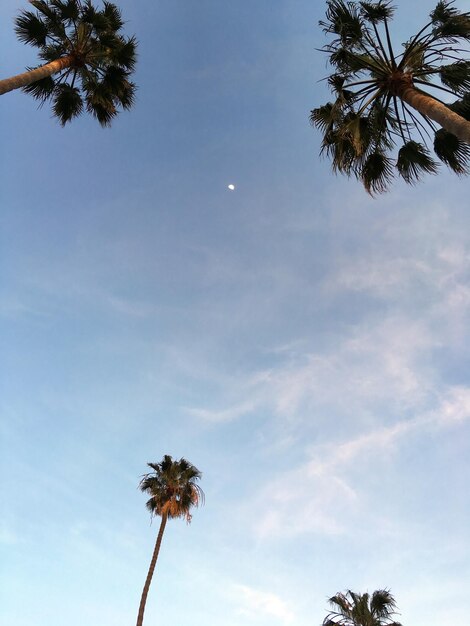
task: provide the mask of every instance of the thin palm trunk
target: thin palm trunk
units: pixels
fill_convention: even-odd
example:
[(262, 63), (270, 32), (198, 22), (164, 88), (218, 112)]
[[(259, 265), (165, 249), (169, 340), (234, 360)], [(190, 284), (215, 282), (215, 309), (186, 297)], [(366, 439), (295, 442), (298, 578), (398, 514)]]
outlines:
[(399, 90), (397, 94), (402, 100), (420, 113), (426, 116), (439, 124), (444, 129), (458, 137), (460, 140), (470, 144), (470, 122), (451, 110), (441, 102), (410, 84), (406, 84)]
[(145, 607), (148, 593), (155, 568), (161, 544), (164, 531), (168, 516), (167, 513), (163, 513), (159, 531), (156, 542), (152, 558), (142, 594), (139, 609), (136, 626), (142, 626), (143, 622)]
[(74, 59), (73, 55), (67, 55), (39, 67), (6, 79), (0, 80), (0, 96), (8, 92), (25, 86), (54, 74), (64, 69), (73, 65)]

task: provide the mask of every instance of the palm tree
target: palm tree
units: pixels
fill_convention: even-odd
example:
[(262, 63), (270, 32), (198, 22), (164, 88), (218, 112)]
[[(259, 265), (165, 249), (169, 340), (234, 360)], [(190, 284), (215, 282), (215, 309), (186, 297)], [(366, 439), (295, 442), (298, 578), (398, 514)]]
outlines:
[(189, 523), (191, 519), (190, 509), (204, 502), (204, 493), (196, 483), (201, 477), (201, 472), (184, 458), (174, 462), (171, 456), (165, 455), (160, 463), (147, 463), (153, 471), (144, 475), (140, 483), (140, 489), (151, 496), (146, 505), (152, 516), (157, 515), (161, 517), (161, 521), (155, 547), (141, 597), (137, 621), (137, 626), (142, 626), (147, 596), (150, 586), (159, 552), (165, 527), (168, 519), (183, 517)]
[(63, 125), (86, 110), (95, 117), (102, 126), (108, 126), (121, 108), (129, 109), (134, 102), (135, 86), (129, 79), (135, 66), (137, 41), (134, 37), (124, 37), (120, 32), (124, 23), (119, 9), (112, 3), (104, 1), (102, 10), (95, 8), (90, 0), (29, 0), (36, 11), (22, 11), (16, 20), (16, 32), (19, 40), (38, 48), (38, 55), (43, 64), (18, 75), (0, 81), (0, 95), (20, 87), (43, 104), (48, 100), (52, 102), (53, 113)]
[[(415, 183), (423, 173), (437, 173), (438, 164), (430, 155), (427, 144), (431, 138), (436, 156), (458, 174), (467, 173), (470, 155), (470, 63), (467, 44), (470, 40), (470, 13), (463, 13), (451, 6), (452, 2), (440, 0), (430, 15), (430, 21), (396, 53), (392, 45), (389, 22), (395, 11), (388, 0), (375, 2), (335, 0), (327, 0), (326, 21), (319, 22), (326, 34), (334, 36), (332, 42), (322, 47), (335, 71), (327, 79), (335, 100), (311, 111), (310, 120), (323, 134), (322, 149), (332, 160), (333, 171), (353, 175), (362, 181), (367, 191), (372, 194), (385, 191), (393, 177), (394, 167), (407, 183)], [(449, 94), (460, 99), (458, 103), (448, 104), (439, 99), (439, 94)], [(398, 152), (393, 159), (390, 153), (397, 145)]]
[(375, 591), (370, 597), (368, 593), (362, 594), (358, 594), (349, 590), (345, 593), (338, 593), (329, 600), (331, 610), (323, 621), (322, 626), (402, 626), (399, 623), (393, 620), (393, 616), (397, 614), (395, 601), (390, 591), (385, 589)]

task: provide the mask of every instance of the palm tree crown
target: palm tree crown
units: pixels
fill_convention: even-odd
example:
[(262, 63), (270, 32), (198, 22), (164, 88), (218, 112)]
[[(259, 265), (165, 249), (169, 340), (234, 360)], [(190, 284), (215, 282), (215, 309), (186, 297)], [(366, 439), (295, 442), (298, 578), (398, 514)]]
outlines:
[(157, 515), (161, 517), (161, 522), (154, 550), (141, 597), (136, 626), (142, 626), (144, 618), (147, 597), (158, 557), (167, 520), (171, 518), (184, 517), (189, 524), (191, 520), (190, 508), (204, 502), (204, 493), (196, 483), (201, 478), (201, 474), (197, 468), (183, 458), (175, 462), (170, 455), (165, 455), (160, 463), (147, 463), (153, 471), (144, 475), (139, 485), (141, 490), (151, 496), (146, 505), (152, 516)]
[(153, 471), (144, 475), (140, 483), (140, 489), (151, 496), (146, 505), (151, 515), (166, 516), (170, 518), (184, 517), (187, 522), (191, 521), (190, 508), (204, 502), (204, 494), (201, 488), (195, 482), (201, 478), (201, 472), (184, 458), (174, 462), (171, 456), (165, 455), (161, 463), (147, 463)]
[[(392, 45), (389, 24), (395, 10), (388, 0), (375, 2), (335, 0), (327, 0), (326, 20), (319, 23), (333, 40), (322, 48), (335, 71), (327, 79), (335, 100), (311, 111), (310, 121), (323, 133), (322, 149), (331, 158), (333, 171), (355, 176), (361, 180), (370, 194), (385, 191), (393, 177), (394, 167), (406, 182), (415, 183), (423, 173), (436, 173), (438, 164), (430, 155), (427, 144), (432, 138), (435, 155), (458, 174), (467, 173), (470, 157), (470, 63), (467, 44), (470, 40), (470, 13), (458, 12), (448, 0), (439, 0), (427, 24), (396, 53)], [(460, 101), (448, 105), (439, 99), (439, 94), (451, 94)], [(389, 155), (395, 147), (400, 148), (394, 158)]]
[(20, 86), (42, 103), (51, 100), (54, 114), (63, 125), (81, 113), (85, 109), (96, 118), (101, 125), (108, 126), (121, 108), (129, 109), (134, 102), (135, 86), (129, 79), (136, 63), (136, 38), (123, 36), (120, 32), (124, 23), (119, 9), (112, 3), (104, 1), (100, 10), (95, 7), (90, 0), (29, 0), (36, 11), (22, 11), (16, 20), (16, 32), (19, 40), (38, 48), (38, 55), (44, 65), (27, 73), (0, 82), (5, 83), (0, 94)]
[(338, 593), (329, 600), (331, 609), (323, 622), (323, 626), (402, 626), (398, 622), (394, 621), (393, 616), (397, 614), (396, 610), (396, 603), (390, 591), (384, 589), (375, 591), (370, 597), (368, 593), (362, 594), (358, 594), (349, 590), (345, 593)]

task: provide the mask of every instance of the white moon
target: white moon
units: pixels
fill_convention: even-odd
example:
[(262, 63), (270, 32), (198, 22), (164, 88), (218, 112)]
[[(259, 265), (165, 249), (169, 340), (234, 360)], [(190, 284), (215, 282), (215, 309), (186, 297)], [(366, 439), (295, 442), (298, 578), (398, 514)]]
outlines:
[(228, 187), (229, 190), (234, 191), (235, 189), (235, 185), (233, 184), (229, 184)]

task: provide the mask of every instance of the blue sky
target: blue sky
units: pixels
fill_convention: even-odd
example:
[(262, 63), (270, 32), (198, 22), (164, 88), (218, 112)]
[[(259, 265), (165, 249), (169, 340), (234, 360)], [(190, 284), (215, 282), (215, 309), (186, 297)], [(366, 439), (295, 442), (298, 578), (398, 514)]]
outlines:
[[(444, 171), (413, 188), (397, 182), (389, 194), (372, 200), (356, 182), (332, 176), (328, 162), (318, 157), (320, 138), (308, 125), (308, 110), (327, 101), (325, 59), (315, 50), (325, 42), (317, 23), (324, 11), (324, 2), (273, 0), (162, 0), (157, 3), (121, 1), (129, 32), (140, 39), (137, 105), (105, 131), (85, 116), (63, 130), (48, 111), (20, 92), (1, 97), (1, 302), (2, 517), (0, 521), (2, 621), (17, 626), (128, 625), (134, 621), (158, 526), (150, 525), (144, 497), (136, 488), (148, 461), (159, 461), (164, 454), (187, 458), (202, 471), (207, 506), (195, 512), (191, 526), (176, 520), (168, 526), (146, 610), (147, 624), (250, 626), (321, 624), (329, 597), (343, 588), (364, 591), (390, 587), (397, 600), (403, 625), (430, 626), (466, 622), (470, 572), (468, 483), (470, 478), (470, 275), (468, 183)], [(25, 2), (3, 0), (0, 8), (2, 77), (35, 64), (34, 51), (16, 42), (11, 24)], [(393, 32), (401, 42), (422, 26), (434, 3), (416, 1), (410, 9), (400, 0)]]

